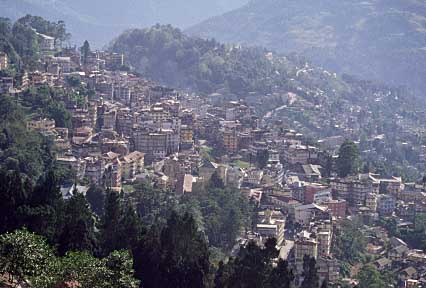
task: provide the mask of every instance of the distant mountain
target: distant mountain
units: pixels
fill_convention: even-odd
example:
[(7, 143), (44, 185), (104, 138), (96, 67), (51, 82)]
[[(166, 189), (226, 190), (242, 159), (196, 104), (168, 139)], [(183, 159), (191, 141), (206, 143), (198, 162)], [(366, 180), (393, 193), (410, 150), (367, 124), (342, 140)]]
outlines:
[(218, 0), (214, 1), (204, 0), (0, 0), (0, 17), (7, 17), (14, 20), (27, 14), (41, 16), (51, 21), (64, 20), (70, 31), (74, 36), (73, 40), (79, 43), (87, 39), (97, 46), (101, 46), (108, 42), (114, 36), (129, 28), (150, 26), (157, 23), (170, 24), (180, 27), (188, 27), (208, 18), (226, 12), (244, 5), (249, 0)]
[(225, 42), (243, 43), (262, 46), (284, 53), (299, 52), (318, 64), (335, 71), (357, 75), (365, 79), (375, 79), (394, 85), (403, 84), (424, 92), (426, 85), (426, 1), (418, 0), (252, 0), (250, 3), (239, 9), (205, 21), (188, 29), (187, 33), (205, 38), (213, 38)]

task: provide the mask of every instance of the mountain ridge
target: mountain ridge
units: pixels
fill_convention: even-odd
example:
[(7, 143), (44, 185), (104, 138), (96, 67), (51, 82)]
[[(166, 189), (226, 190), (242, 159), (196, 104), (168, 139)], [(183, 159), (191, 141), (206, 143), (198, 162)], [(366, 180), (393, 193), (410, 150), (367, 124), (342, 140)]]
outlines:
[(238, 9), (212, 18), (185, 30), (188, 34), (205, 38), (214, 38), (220, 41), (262, 46), (285, 54), (296, 52), (306, 56), (316, 64), (341, 73), (353, 74), (364, 79), (373, 79), (397, 86), (406, 85), (418, 91), (426, 89), (424, 78), (426, 74), (426, 3), (414, 0), (373, 0), (369, 1), (349, 0), (323, 0), (319, 1), (307, 0), (296, 1), (292, 0), (255, 0)]
[(172, 24), (183, 28), (193, 25), (212, 16), (221, 14), (245, 4), (248, 0), (221, 0), (212, 2), (205, 0), (201, 1), (191, 0), (182, 1), (164, 0), (142, 0), (138, 1), (132, 0), (111, 1), (107, 3), (103, 0), (0, 0), (0, 16), (15, 20), (28, 14), (40, 16), (52, 21), (62, 20), (66, 22), (69, 30), (75, 37), (72, 42), (79, 44), (86, 39), (91, 39), (93, 46), (101, 47), (111, 40), (112, 36), (118, 35), (126, 29), (147, 27), (157, 23)]

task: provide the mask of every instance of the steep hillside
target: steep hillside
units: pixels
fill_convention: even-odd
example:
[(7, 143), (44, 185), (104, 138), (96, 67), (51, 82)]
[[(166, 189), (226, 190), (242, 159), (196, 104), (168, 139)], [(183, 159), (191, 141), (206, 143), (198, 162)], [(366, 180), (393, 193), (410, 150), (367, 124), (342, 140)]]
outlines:
[(164, 84), (184, 89), (188, 88), (206, 94), (218, 92), (230, 98), (250, 98), (254, 101), (261, 101), (265, 105), (258, 109), (268, 109), (276, 104), (268, 101), (270, 95), (282, 95), (289, 92), (294, 93), (314, 105), (326, 102), (337, 102), (341, 99), (345, 99), (355, 105), (366, 105), (377, 98), (377, 93), (386, 95), (391, 99), (396, 96), (397, 102), (392, 104), (401, 105), (408, 102), (413, 103), (414, 99), (407, 101), (410, 96), (406, 91), (392, 89), (385, 86), (366, 81), (359, 81), (350, 76), (340, 77), (319, 67), (311, 65), (303, 58), (295, 54), (284, 57), (273, 53), (261, 48), (253, 48), (221, 44), (213, 40), (206, 40), (188, 36), (170, 25), (165, 26), (157, 25), (151, 28), (129, 30), (122, 34), (110, 44), (110, 49), (115, 52), (124, 53), (129, 64), (146, 77)]
[[(169, 25), (165, 26), (158, 25), (147, 29), (135, 29), (127, 31), (121, 35), (111, 43), (110, 48), (113, 52), (124, 53), (130, 64), (145, 76), (168, 85), (183, 88), (189, 88), (204, 93), (211, 93), (219, 91), (231, 95), (246, 96), (251, 92), (261, 93), (265, 95), (271, 93), (276, 89), (295, 89), (299, 86), (312, 86), (313, 89), (318, 86), (330, 92), (344, 90), (345, 83), (329, 73), (324, 74), (322, 69), (306, 67), (303, 59), (276, 56), (261, 48), (251, 48), (221, 44), (213, 40), (205, 40), (185, 35), (179, 30)], [(302, 72), (305, 68), (313, 72), (306, 78)], [(306, 79), (313, 76), (312, 80)]]
[(284, 53), (297, 52), (306, 56), (317, 64), (336, 71), (357, 75), (366, 79), (376, 79), (395, 85), (405, 84), (422, 91), (426, 88), (426, 73), (426, 2), (417, 0), (371, 0), (367, 1), (355, 0), (255, 0), (241, 8), (208, 20), (187, 30), (188, 34), (209, 38), (213, 38), (226, 42), (260, 45)]
[(129, 27), (141, 27), (150, 26), (157, 23), (172, 24), (181, 27), (187, 27), (208, 18), (242, 6), (248, 0), (221, 0), (217, 1), (199, 0), (182, 0), (178, 1), (170, 0), (123, 0), (119, 1), (113, 0), (31, 0), (0, 0), (0, 16), (15, 20), (27, 14), (37, 15), (53, 21), (64, 20), (67, 24), (71, 33), (76, 37), (72, 39), (79, 43), (89, 38), (98, 47), (108, 42), (112, 36), (117, 35)]

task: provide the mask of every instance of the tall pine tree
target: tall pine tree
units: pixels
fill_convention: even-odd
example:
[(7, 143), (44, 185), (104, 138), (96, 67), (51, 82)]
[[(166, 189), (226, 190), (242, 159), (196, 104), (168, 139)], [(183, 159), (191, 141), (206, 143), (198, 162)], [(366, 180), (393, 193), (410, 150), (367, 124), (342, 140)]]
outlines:
[(58, 241), (58, 252), (62, 255), (69, 251), (86, 251), (92, 253), (96, 244), (93, 215), (83, 194), (77, 194), (65, 203), (65, 212), (63, 217), (61, 230)]
[(134, 250), (134, 260), (135, 274), (142, 282), (142, 286), (147, 288), (156, 287), (174, 288), (187, 287), (206, 287), (210, 270), (208, 246), (201, 232), (199, 232), (192, 216), (188, 214), (182, 216), (173, 212), (160, 234), (156, 228), (152, 228), (145, 236)]

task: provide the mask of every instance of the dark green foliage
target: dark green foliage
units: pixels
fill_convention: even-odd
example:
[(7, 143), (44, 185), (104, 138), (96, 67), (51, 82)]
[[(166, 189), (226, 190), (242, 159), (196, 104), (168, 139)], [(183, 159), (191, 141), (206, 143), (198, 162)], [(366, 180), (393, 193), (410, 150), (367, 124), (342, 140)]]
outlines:
[(70, 199), (66, 201), (62, 221), (63, 225), (60, 229), (62, 233), (59, 235), (58, 244), (58, 251), (60, 255), (65, 255), (66, 252), (71, 251), (86, 251), (92, 253), (96, 244), (95, 236), (93, 215), (85, 198), (84, 195), (78, 193)]
[(130, 196), (135, 199), (136, 207), (138, 213), (141, 218), (143, 223), (147, 225), (152, 225), (155, 223), (162, 222), (163, 224), (170, 215), (171, 211), (179, 204), (173, 192), (153, 188), (151, 184), (144, 182), (138, 182), (134, 184), (134, 193)]
[(216, 170), (212, 175), (210, 179), (209, 186), (210, 189), (224, 189), (225, 187), (224, 183), (219, 174)]
[(287, 288), (291, 287), (291, 284), (294, 279), (294, 276), (292, 270), (290, 270), (288, 262), (284, 260), (280, 259), (279, 260), (276, 268), (274, 268), (270, 275), (269, 282), (269, 287), (274, 288)]
[(39, 37), (33, 29), (40, 33), (54, 37), (58, 44), (69, 39), (70, 34), (66, 32), (65, 24), (62, 20), (56, 23), (47, 21), (41, 17), (35, 16), (27, 15), (19, 19), (12, 25), (12, 22), (6, 18), (0, 18), (0, 51), (4, 51), (10, 56), (12, 63), (22, 65), (32, 70), (39, 68), (39, 62), (41, 55)]
[(381, 219), (379, 224), (387, 230), (391, 236), (400, 238), (406, 242), (411, 248), (417, 249), (426, 250), (426, 216), (421, 214), (415, 217), (414, 222), (414, 228), (398, 228), (396, 219)]
[(12, 28), (12, 34), (13, 36), (10, 40), (10, 42), (13, 46), (13, 48), (20, 57), (20, 60), (30, 69), (36, 69), (40, 58), (40, 49), (37, 34), (30, 27), (23, 24), (17, 21)]
[(251, 210), (252, 208), (247, 198), (244, 197), (238, 190), (232, 189), (227, 189), (209, 188), (208, 191), (196, 195), (202, 215), (203, 215), (205, 231), (208, 237), (210, 245), (227, 250), (231, 249), (235, 243), (236, 238), (239, 236), (242, 228), (250, 228)]
[(261, 169), (265, 168), (268, 162), (269, 158), (269, 154), (268, 150), (262, 150), (257, 152), (256, 159), (257, 166)]
[(121, 245), (120, 249), (130, 249), (136, 245), (140, 237), (143, 230), (143, 226), (141, 221), (132, 204), (127, 202), (124, 206), (122, 211), (122, 215), (120, 219), (119, 226), (120, 230), (119, 234), (122, 238)]
[(31, 182), (27, 177), (23, 177), (16, 171), (12, 172), (12, 171), (7, 172), (3, 170), (0, 170), (0, 233), (10, 231), (18, 227), (19, 223), (18, 222), (16, 209), (22, 205), (24, 205), (27, 203), (30, 191), (32, 191), (32, 186)]
[(379, 288), (386, 287), (385, 285), (385, 281), (383, 281), (382, 276), (378, 270), (372, 265), (369, 264), (362, 267), (358, 275), (359, 282), (358, 286), (360, 287), (358, 288)]
[(276, 241), (275, 239), (268, 239), (265, 245), (265, 248), (261, 248), (251, 241), (247, 246), (241, 248), (236, 258), (231, 258), (227, 264), (220, 263), (215, 279), (215, 288), (235, 288), (239, 287), (243, 288), (260, 287), (272, 287), (289, 288), (294, 278), (292, 271), (290, 270), (287, 261), (279, 260), (277, 267), (272, 267), (272, 260), (278, 256), (278, 250), (275, 249)]
[(4, 94), (0, 96), (0, 166), (7, 170), (15, 170), (25, 174), (35, 182), (41, 176), (44, 171), (48, 170), (47, 166), (51, 164), (50, 143), (36, 132), (31, 132), (26, 128), (25, 115), (23, 108), (15, 103), (11, 97)]
[(38, 16), (27, 15), (17, 20), (17, 24), (18, 23), (34, 29), (39, 33), (47, 35), (56, 38), (54, 39), (62, 42), (68, 40), (71, 36), (66, 30), (65, 24), (63, 21), (53, 22), (48, 21), (43, 18)]
[(142, 231), (142, 224), (132, 205), (128, 203), (124, 203), (122, 195), (113, 190), (107, 190), (106, 195), (104, 213), (101, 222), (100, 233), (99, 237), (100, 241), (102, 255), (107, 255), (116, 250), (129, 249), (133, 247), (138, 241)]
[(111, 46), (111, 50), (125, 54), (130, 63), (147, 76), (170, 85), (184, 87), (190, 87), (205, 93), (211, 93), (224, 87), (231, 93), (243, 96), (252, 91), (263, 93), (270, 93), (275, 84), (281, 87), (289, 84), (285, 77), (287, 68), (284, 63), (273, 63), (264, 57), (265, 51), (261, 49), (227, 47), (212, 40), (203, 40), (186, 36), (181, 31), (170, 26), (162, 26), (158, 25), (148, 29), (127, 31), (114, 41)]
[(90, 45), (88, 41), (86, 40), (83, 44), (83, 45), (80, 49), (82, 61), (83, 64), (87, 64), (87, 61), (89, 56), (91, 52)]
[(319, 287), (320, 282), (319, 281), (319, 277), (317, 271), (316, 262), (315, 258), (311, 257), (305, 255), (303, 263), (303, 281), (301, 285), (301, 288), (308, 288)]
[(105, 191), (102, 187), (95, 185), (91, 185), (89, 189), (86, 194), (86, 198), (89, 203), (92, 210), (95, 213), (99, 216), (102, 216), (103, 214), (105, 202)]
[(188, 213), (182, 216), (173, 212), (165, 227), (159, 231), (157, 227), (153, 227), (142, 239), (138, 246), (133, 251), (134, 258), (135, 276), (142, 281), (142, 286), (147, 288), (154, 287), (205, 287), (207, 283), (210, 269), (208, 246), (202, 234), (198, 229), (193, 218)]
[(123, 237), (124, 236), (119, 234), (119, 228), (120, 219), (122, 215), (122, 200), (119, 193), (111, 190), (107, 190), (106, 195), (105, 203), (104, 214), (102, 218), (100, 236), (103, 255), (107, 255), (120, 247), (120, 242)]
[(49, 118), (55, 120), (56, 127), (72, 128), (71, 116), (70, 112), (66, 108), (62, 100), (66, 98), (74, 97), (76, 95), (68, 95), (61, 89), (53, 88), (44, 86), (36, 89), (32, 88), (27, 90), (22, 94), (23, 105), (29, 107), (33, 113), (39, 114), (40, 117), (44, 117)]
[(71, 87), (76, 88), (78, 88), (81, 84), (80, 78), (78, 76), (70, 75), (72, 76), (67, 76), (65, 79), (66, 83)]
[(133, 277), (134, 272), (133, 267), (133, 262), (132, 257), (128, 251), (122, 250), (124, 251), (116, 251), (110, 254), (106, 259), (106, 267), (109, 271), (109, 283), (110, 287), (125, 288), (134, 288), (139, 287), (139, 281)]
[(59, 258), (54, 255), (53, 250), (46, 242), (44, 238), (35, 234), (31, 233), (24, 229), (9, 233), (0, 235), (0, 272), (3, 276), (7, 272), (10, 279), (20, 281), (29, 280), (33, 287), (42, 288), (50, 288), (67, 281), (77, 281), (82, 287), (101, 288), (106, 287), (129, 288), (138, 288), (139, 282), (133, 277), (132, 258), (128, 251), (116, 251), (112, 253), (106, 258), (100, 259), (95, 258), (86, 252), (69, 252), (66, 256)]
[(360, 224), (353, 221), (345, 220), (342, 224), (340, 230), (336, 234), (336, 241), (333, 247), (334, 251), (333, 252), (338, 259), (346, 262), (353, 263), (360, 260), (365, 250), (366, 244), (366, 240), (363, 234), (360, 230), (361, 227)]
[(336, 163), (338, 175), (341, 177), (345, 177), (349, 175), (357, 173), (359, 169), (360, 164), (359, 153), (358, 147), (351, 141), (346, 140), (341, 146), (339, 150), (339, 155)]
[(34, 234), (30, 233), (26, 230), (12, 232), (0, 235), (0, 274), (4, 275), (8, 274), (10, 279), (11, 278), (18, 281), (22, 281), (33, 278), (45, 277), (45, 275), (49, 273), (49, 266), (52, 262), (54, 258), (53, 251), (47, 244), (43, 238)]

